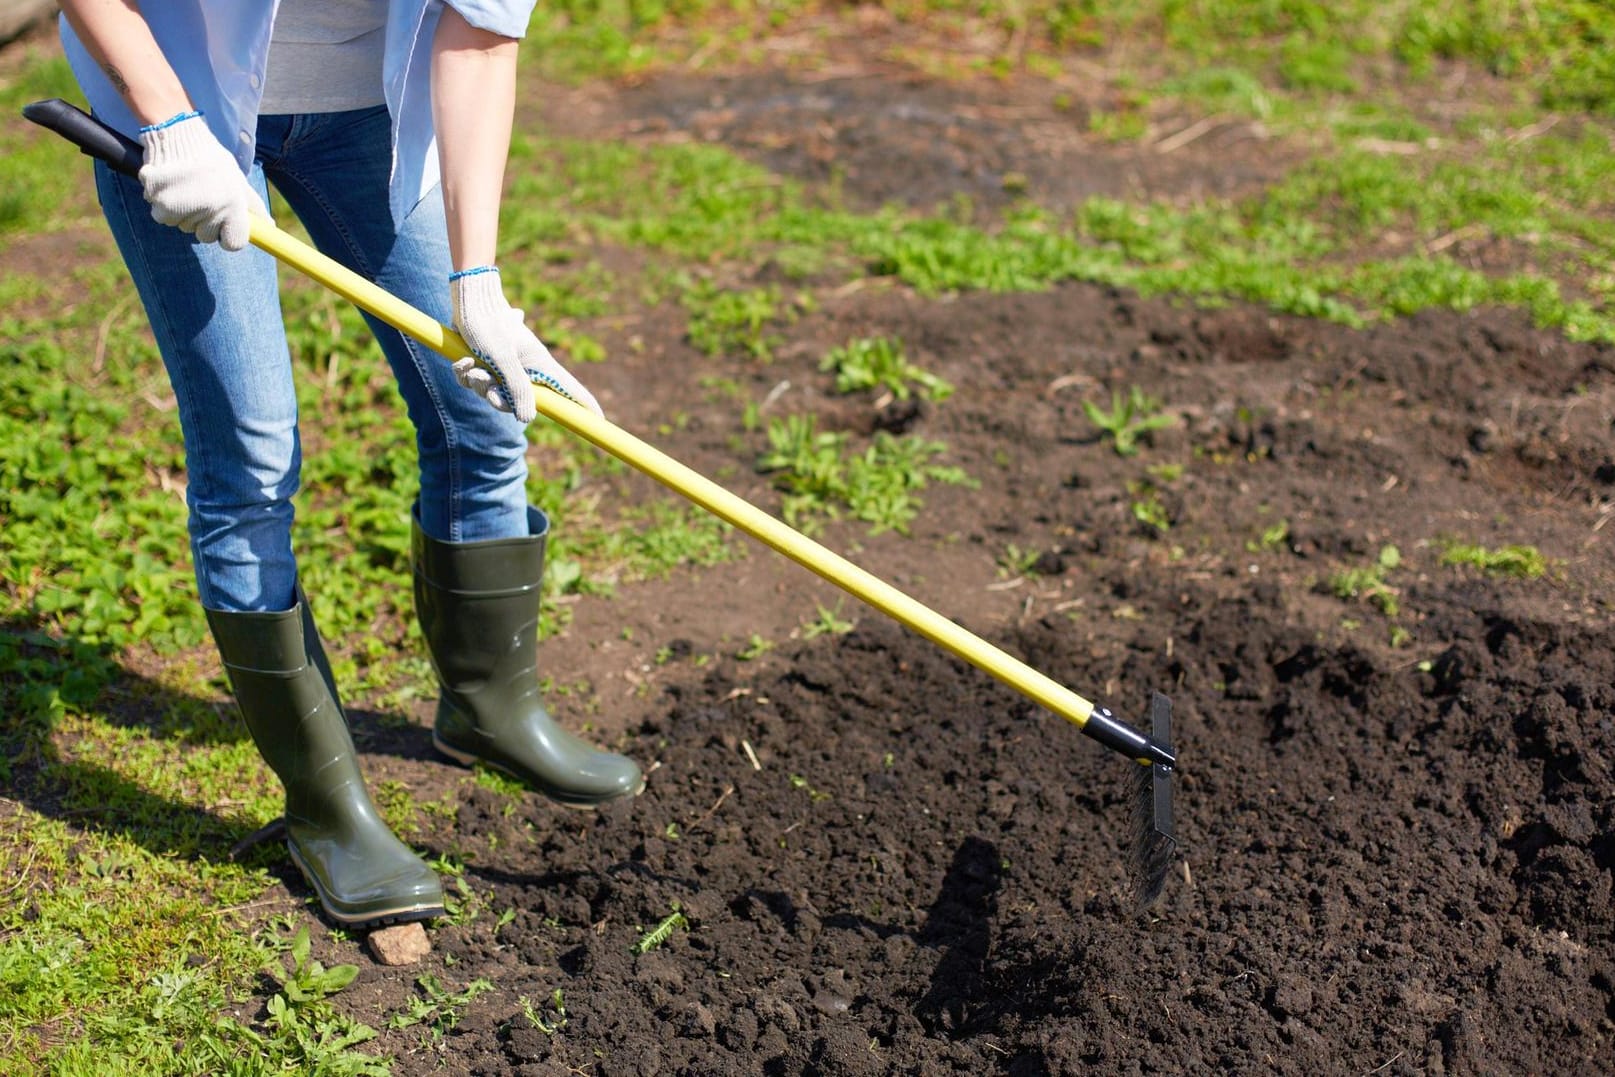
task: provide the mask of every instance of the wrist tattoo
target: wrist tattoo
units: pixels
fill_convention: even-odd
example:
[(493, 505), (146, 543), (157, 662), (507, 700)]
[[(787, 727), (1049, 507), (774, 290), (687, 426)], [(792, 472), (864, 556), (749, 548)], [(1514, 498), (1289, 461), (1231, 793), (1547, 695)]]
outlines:
[(129, 92), (129, 85), (116, 66), (109, 64), (103, 64), (103, 70), (115, 90), (122, 96), (127, 96)]

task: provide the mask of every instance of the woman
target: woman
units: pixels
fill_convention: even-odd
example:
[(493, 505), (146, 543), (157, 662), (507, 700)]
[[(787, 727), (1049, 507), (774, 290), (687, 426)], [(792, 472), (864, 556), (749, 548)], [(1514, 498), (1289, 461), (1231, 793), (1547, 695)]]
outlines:
[(322, 251), (440, 320), (449, 319), (478, 356), (452, 366), (395, 330), (370, 318), (416, 429), (421, 477), (412, 541), (416, 609), (441, 687), (433, 743), (455, 761), (496, 766), (558, 802), (586, 807), (641, 791), (644, 778), (632, 760), (593, 749), (557, 726), (540, 704), (534, 649), (547, 520), (525, 502), (525, 424), (534, 418), (533, 377), (598, 411), (594, 398), (553, 359), (505, 299), (494, 262), (500, 197), (514, 107), (517, 46), (533, 0), (289, 0), (260, 4), (213, 0), (64, 0), (62, 32), (70, 63), (96, 115), (144, 144), (139, 182), (96, 164), (97, 189), (104, 212), (144, 304), (176, 396), (187, 456), (189, 525), (200, 597), (247, 728), (286, 790), (287, 847), (333, 921), (350, 928), (440, 915), (443, 893), (435, 874), (388, 830), (367, 794), (325, 656), (297, 575), (290, 537), (300, 458), (295, 397), (272, 257), (248, 246), (249, 215), (263, 212), (272, 182)]

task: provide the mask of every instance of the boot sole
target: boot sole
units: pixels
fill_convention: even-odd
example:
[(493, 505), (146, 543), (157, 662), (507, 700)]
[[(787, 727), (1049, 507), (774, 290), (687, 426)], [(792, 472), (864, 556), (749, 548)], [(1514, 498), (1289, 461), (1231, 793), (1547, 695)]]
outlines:
[(641, 794), (646, 787), (646, 779), (642, 773), (637, 786), (631, 791), (611, 796), (601, 800), (575, 800), (556, 795), (533, 785), (512, 770), (488, 759), (449, 746), (433, 731), (433, 747), (445, 757), (465, 767), (480, 764), (503, 774), (523, 784), (557, 805), (579, 811), (595, 811), (599, 805), (622, 799), (631, 799)]
[(415, 904), (404, 905), (355, 917), (341, 913), (332, 907), (324, 891), (295, 847), (288, 840), (287, 847), (293, 861), (319, 900), (324, 914), (342, 928), (364, 930), (437, 918), (445, 914), (444, 905), (435, 903), (425, 905)]

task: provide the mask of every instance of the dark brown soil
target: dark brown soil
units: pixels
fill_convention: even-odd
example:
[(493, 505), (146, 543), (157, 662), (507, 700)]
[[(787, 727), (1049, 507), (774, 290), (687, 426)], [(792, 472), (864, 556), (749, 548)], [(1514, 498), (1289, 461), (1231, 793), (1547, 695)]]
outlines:
[[(432, 970), (448, 984), (492, 983), (440, 1044), (406, 1029), (384, 1039), (406, 1073), (754, 1074), (1185, 1072), (1610, 1073), (1615, 1015), (1615, 642), (1610, 534), (1615, 353), (1533, 330), (1515, 313), (1429, 314), (1360, 333), (1237, 307), (1210, 312), (1076, 284), (1044, 294), (925, 299), (879, 286), (827, 296), (818, 312), (784, 328), (780, 360), (767, 368), (699, 357), (655, 310), (599, 329), (645, 338), (595, 378), (609, 411), (630, 430), (688, 416), (656, 443), (708, 474), (735, 462), (736, 405), (697, 388), (707, 374), (737, 379), (755, 400), (787, 380), (774, 412), (813, 411), (858, 435), (882, 425), (941, 439), (981, 487), (933, 489), (909, 539), (831, 526), (829, 543), (1052, 676), (1138, 720), (1154, 688), (1175, 701), (1181, 855), (1160, 905), (1143, 917), (1128, 902), (1126, 764), (992, 680), (861, 607), (851, 635), (808, 639), (797, 630), (833, 593), (798, 567), (755, 548), (745, 561), (579, 603), (570, 632), (546, 646), (546, 667), (593, 687), (598, 728), (655, 769), (644, 797), (589, 817), (475, 788), (426, 844), (464, 856), (482, 914), (436, 930)], [(1116, 158), (1097, 146), (1039, 171), (1040, 143), (961, 89), (865, 74), (838, 84), (758, 74), (720, 85), (679, 78), (554, 106), (555, 117), (629, 139), (683, 130), (729, 141), (777, 168), (820, 179), (840, 152), (853, 198), (990, 196), (1004, 170), (1030, 175), (1042, 199), (1115, 189)], [(915, 409), (833, 396), (816, 356), (860, 333), (900, 336), (916, 363), (955, 382), (952, 400)], [(1099, 440), (1080, 403), (1143, 386), (1180, 419), (1131, 459)], [(1440, 563), (1452, 542), (1536, 545), (1555, 565), (1545, 580), (1501, 578)], [(1384, 546), (1397, 545), (1396, 615), (1331, 593), (1334, 573), (1373, 566)], [(366, 970), (366, 1014), (397, 1005), (418, 971)], [(1140, 523), (1132, 507), (1159, 464), (1182, 469), (1153, 475), (1169, 530)], [(1272, 165), (1255, 151), (1199, 182), (1235, 188)], [(1039, 553), (1035, 575), (1006, 579), (994, 567), (1009, 546)], [(657, 949), (637, 955), (635, 941), (675, 909), (688, 921)], [(378, 770), (441, 781), (441, 767), (382, 756)], [(753, 633), (781, 644), (753, 663), (734, 657)], [(730, 486), (772, 506), (765, 477), (741, 475)], [(947, 169), (987, 146), (991, 167)]]
[[(605, 700), (620, 695), (598, 644), (608, 625), (631, 625), (646, 647), (717, 656), (701, 673), (675, 669), (632, 719), (626, 750), (658, 764), (646, 796), (590, 820), (476, 789), (438, 840), (470, 856), (472, 887), (516, 918), (496, 930), (487, 918), (436, 932), (446, 976), (495, 982), (444, 1048), (464, 1072), (690, 1073), (1455, 1072), (1607, 1072), (1614, 1008), (1615, 634), (1609, 627), (1607, 408), (1615, 385), (1608, 350), (1568, 345), (1504, 315), (1430, 315), (1362, 334), (1240, 310), (1208, 314), (1075, 285), (1050, 294), (921, 302), (896, 292), (854, 298), (793, 330), (819, 349), (874, 326), (910, 341), (921, 363), (957, 381), (959, 394), (918, 421), (984, 482), (980, 490), (937, 492), (909, 543), (867, 543), (865, 558), (1051, 676), (1138, 715), (1152, 688), (1173, 695), (1182, 762), (1177, 801), (1184, 857), (1160, 906), (1143, 918), (1127, 902), (1125, 764), (1006, 689), (871, 613), (851, 636), (789, 643), (752, 665), (732, 659), (746, 628), (782, 639), (768, 593), (800, 587), (801, 569), (758, 555), (744, 564), (745, 590), (729, 591), (730, 568), (590, 609), (550, 651), (558, 669), (591, 671)], [(1067, 385), (1148, 384), (1186, 423), (1133, 461), (1095, 442)], [(1439, 563), (1433, 540), (1446, 533), (1489, 545), (1530, 542), (1561, 562), (1551, 581), (1489, 580)], [(1336, 567), (1369, 564), (1387, 542), (1407, 551), (1393, 581), (1408, 641), (1390, 646), (1390, 618), (1318, 587)], [(1172, 530), (1153, 538), (1131, 518), (1126, 483), (1166, 459), (1185, 467), (1171, 489)], [(1042, 576), (993, 592), (993, 556), (1009, 542), (1045, 552)], [(517, 1004), (560, 989), (569, 1023), (553, 1036), (534, 1029)], [(634, 941), (676, 907), (690, 923), (658, 950), (635, 956)], [(1258, 532), (1284, 518), (1291, 532), (1278, 549), (1261, 549)], [(792, 598), (788, 618), (810, 618), (810, 599)]]
[[(1517, 313), (1429, 314), (1361, 332), (1240, 307), (1205, 311), (1076, 283), (1043, 294), (925, 299), (881, 285), (823, 295), (768, 367), (697, 355), (669, 311), (635, 311), (590, 331), (644, 338), (589, 375), (613, 419), (709, 475), (755, 459), (763, 435), (742, 432), (737, 404), (699, 387), (709, 374), (737, 380), (753, 400), (788, 381), (771, 414), (810, 410), (859, 435), (883, 424), (941, 440), (980, 488), (935, 487), (907, 539), (831, 525), (824, 541), (1053, 677), (1138, 722), (1152, 689), (1174, 700), (1180, 857), (1161, 903), (1141, 917), (1128, 901), (1126, 764), (1054, 716), (848, 599), (855, 632), (809, 639), (797, 629), (835, 594), (798, 567), (755, 546), (744, 561), (579, 602), (569, 632), (545, 646), (545, 667), (592, 693), (555, 699), (557, 711), (655, 768), (642, 798), (587, 816), (461, 782), (458, 813), (416, 840), (464, 859), (474, 918), (438, 926), (424, 967), (368, 966), (341, 1002), (371, 1024), (400, 1009), (424, 971), (455, 991), (481, 978), (491, 985), (440, 1040), (415, 1027), (383, 1033), (400, 1073), (534, 1074), (1615, 1073), (1615, 575), (1615, 352), (1536, 331)], [(616, 95), (555, 90), (543, 118), (618, 138), (713, 137), (812, 181), (839, 174), (856, 200), (940, 201), (961, 192), (990, 205), (1009, 171), (1053, 203), (1089, 194), (1235, 192), (1271, 174), (1280, 153), (1229, 131), (1167, 156), (1086, 143), (1049, 112), (1019, 115), (973, 87), (927, 84), (872, 68), (832, 81), (764, 73), (715, 82), (655, 79)], [(900, 336), (914, 361), (957, 385), (953, 399), (899, 413), (873, 399), (835, 397), (816, 357), (860, 333)], [(1080, 404), (1137, 384), (1179, 419), (1129, 459), (1099, 439)], [(461, 773), (430, 758), (424, 729), (378, 729), (359, 716), (369, 771), (427, 792), (457, 783)], [(1536, 545), (1554, 565), (1546, 579), (1522, 580), (1441, 564), (1451, 542)], [(1331, 575), (1374, 565), (1393, 544), (1396, 615), (1331, 593)], [(688, 925), (643, 955), (633, 944), (676, 909)], [(1147, 481), (1158, 487), (1165, 532), (1135, 517)], [(774, 508), (766, 477), (743, 473), (726, 485)], [(1038, 553), (1034, 575), (999, 574), (1008, 547)], [(324, 941), (322, 958), (365, 962), (354, 942)], [(779, 645), (751, 663), (735, 657), (753, 633)], [(624, 479), (623, 498), (647, 496), (649, 482)]]
[(1266, 180), (1277, 178), (1296, 151), (1268, 141), (1261, 125), (1228, 121), (1205, 124), (1171, 121), (1156, 140), (1105, 145), (1085, 136), (1092, 105), (1079, 101), (1056, 107), (1056, 93), (1045, 85), (995, 84), (989, 87), (943, 83), (876, 61), (785, 79), (773, 71), (710, 77), (672, 75), (606, 93), (579, 93), (566, 110), (546, 110), (546, 118), (558, 132), (590, 137), (613, 136), (654, 141), (696, 140), (722, 143), (777, 172), (834, 188), (855, 205), (869, 208), (892, 202), (926, 208), (962, 197), (989, 209), (1031, 193), (1043, 205), (1072, 205), (1095, 195), (1115, 198), (1228, 197), (1252, 192)]

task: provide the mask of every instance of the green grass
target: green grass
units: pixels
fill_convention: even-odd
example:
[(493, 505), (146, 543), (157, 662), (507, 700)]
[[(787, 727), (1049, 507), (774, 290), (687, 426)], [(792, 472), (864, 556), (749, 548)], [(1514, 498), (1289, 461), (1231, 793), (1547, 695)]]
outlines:
[[(1440, 5), (1358, 0), (1113, 0), (1021, 0), (1013, 5), (976, 0), (874, 0), (909, 26), (932, 28), (940, 52), (968, 31), (985, 45), (961, 64), (965, 71), (1001, 75), (1020, 66), (1038, 72), (1056, 67), (1063, 58), (1107, 48), (1126, 52), (1134, 67), (1157, 66), (1184, 73), (1214, 68), (1251, 74), (1284, 93), (1320, 97), (1359, 91), (1368, 83), (1356, 72), (1377, 60), (1407, 80), (1429, 82), (1442, 62), (1465, 62), (1518, 85), (1539, 107), (1615, 114), (1615, 10), (1587, 0), (1476, 0)], [(808, 0), (542, 0), (528, 34), (527, 59), (551, 76), (571, 79), (632, 74), (698, 57), (745, 58), (756, 54), (756, 40), (770, 31), (789, 32), (793, 20), (837, 6)]]
[(1332, 574), (1327, 581), (1327, 588), (1336, 597), (1344, 601), (1361, 601), (1372, 605), (1387, 617), (1395, 618), (1400, 612), (1399, 590), (1389, 583), (1388, 576), (1401, 566), (1401, 553), (1395, 545), (1388, 545), (1382, 548), (1373, 564), (1365, 566), (1354, 566), (1341, 569)]
[(687, 334), (691, 344), (708, 357), (738, 355), (763, 363), (770, 362), (780, 339), (773, 330), (779, 322), (789, 317), (790, 310), (782, 305), (782, 295), (777, 287), (734, 290), (721, 289), (704, 279), (694, 282), (684, 290), (681, 300), (689, 314)]
[(70, 153), (64, 157), (64, 143), (57, 137), (32, 128), (19, 118), (21, 107), (35, 100), (53, 97), (82, 101), (65, 59), (57, 56), (27, 65), (21, 74), (0, 85), (0, 117), (5, 117), (0, 143), (5, 149), (0, 155), (0, 245), (7, 236), (58, 226), (64, 205), (88, 209), (94, 202), (87, 197), (89, 162), (75, 161)]
[(1494, 549), (1461, 542), (1451, 542), (1445, 545), (1441, 560), (1444, 566), (1466, 565), (1474, 567), (1488, 574), (1523, 579), (1537, 579), (1545, 575), (1548, 569), (1548, 561), (1535, 546), (1512, 544)]
[(770, 421), (768, 429), (769, 449), (759, 458), (758, 469), (775, 476), (775, 482), (785, 493), (782, 509), (785, 520), (796, 526), (814, 526), (819, 519), (846, 516), (869, 523), (873, 533), (891, 530), (904, 534), (924, 503), (918, 492), (933, 482), (951, 485), (974, 485), (974, 481), (959, 468), (933, 462), (947, 450), (943, 444), (916, 436), (900, 438), (879, 430), (860, 453), (851, 444), (851, 436), (843, 432), (819, 431), (815, 415), (796, 415)]
[[(1607, 130), (1579, 125), (1518, 139), (1542, 114), (1474, 112), (1463, 130), (1410, 157), (1353, 149), (1362, 138), (1424, 145), (1433, 133), (1396, 101), (1344, 101), (1341, 70), (1375, 58), (1414, 80), (1438, 58), (1478, 62), (1559, 102), (1615, 56), (1615, 18), (1584, 4), (1472, 3), (1443, 16), (1386, 4), (1144, 2), (1102, 5), (1036, 1), (1010, 7), (941, 3), (887, 4), (909, 20), (975, 19), (1047, 30), (1051, 42), (1160, 41), (1166, 72), (1143, 96), (1180, 100), (1195, 109), (1255, 116), (1293, 132), (1331, 135), (1333, 141), (1263, 195), (1242, 201), (1139, 205), (1094, 199), (1063, 220), (1031, 209), (984, 230), (947, 217), (927, 219), (899, 213), (860, 217), (815, 204), (793, 185), (708, 146), (661, 147), (651, 153), (620, 145), (533, 142), (524, 150), (541, 168), (520, 181), (546, 215), (584, 224), (600, 237), (705, 261), (760, 258), (763, 249), (840, 248), (867, 272), (895, 276), (926, 293), (968, 289), (1025, 290), (1077, 278), (1214, 301), (1233, 298), (1355, 325), (1431, 307), (1518, 306), (1578, 339), (1611, 339), (1611, 175), (1615, 162)], [(693, 43), (693, 36), (667, 33), (695, 14), (742, 10), (761, 20), (765, 10), (713, 1), (675, 6), (591, 5), (594, 15), (653, 48)], [(1540, 266), (1494, 275), (1480, 273), (1441, 253), (1455, 236), (1502, 239), (1527, 245)], [(1403, 235), (1405, 252), (1385, 258), (1379, 238)], [(767, 5), (768, 18), (795, 16), (806, 4)], [(1608, 97), (1578, 107), (1606, 111)], [(568, 200), (584, 220), (556, 208)]]
[[(281, 947), (273, 937), (250, 930), (258, 914), (246, 907), (264, 885), (263, 871), (236, 869), (153, 851), (144, 836), (88, 829), (19, 809), (0, 821), (0, 862), (12, 884), (0, 915), (0, 1065), (7, 1074), (84, 1075), (118, 1073), (197, 1074), (299, 1072), (386, 1073), (384, 1059), (347, 1050), (353, 1043), (301, 1041), (272, 1022), (260, 1030), (224, 1012), (251, 995), (251, 978)], [(322, 1015), (327, 1030), (336, 1018)]]
[(820, 360), (820, 371), (834, 372), (836, 392), (851, 393), (880, 389), (904, 401), (916, 392), (923, 399), (942, 402), (953, 393), (953, 385), (909, 361), (900, 340), (884, 337), (857, 337), (829, 352)]
[(1111, 443), (1116, 453), (1121, 456), (1133, 456), (1139, 452), (1139, 442), (1152, 431), (1169, 427), (1175, 424), (1176, 418), (1161, 411), (1161, 402), (1136, 386), (1130, 386), (1126, 393), (1116, 389), (1112, 392), (1110, 409), (1105, 409), (1091, 401), (1081, 401), (1084, 411), (1089, 420)]
[[(1501, 135), (1487, 137), (1456, 157), (1391, 158), (1349, 150), (1307, 160), (1262, 195), (1237, 201), (1209, 200), (1186, 206), (1092, 198), (1065, 215), (1023, 204), (991, 227), (893, 209), (862, 215), (815, 203), (811, 193), (711, 146), (635, 147), (532, 138), (526, 150), (537, 163), (516, 180), (517, 205), (566, 206), (573, 224), (602, 241), (628, 244), (667, 258), (758, 262), (776, 250), (817, 241), (850, 276), (891, 276), (925, 294), (967, 290), (1020, 291), (1044, 289), (1065, 280), (1088, 280), (1215, 303), (1239, 298), (1285, 312), (1359, 325), (1432, 307), (1462, 310), (1489, 303), (1527, 309), (1537, 323), (1580, 339), (1615, 340), (1615, 318), (1608, 304), (1615, 245), (1606, 226), (1615, 156), (1606, 136), (1553, 137), (1551, 132), (1518, 148)], [(783, 317), (777, 290), (722, 292), (705, 285), (687, 293), (692, 340), (705, 352), (772, 355), (771, 327)], [(1438, 249), (1460, 234), (1518, 242), (1546, 266), (1491, 275), (1468, 267)], [(1405, 255), (1382, 257), (1381, 235), (1407, 236)], [(524, 209), (507, 214), (519, 226)]]

